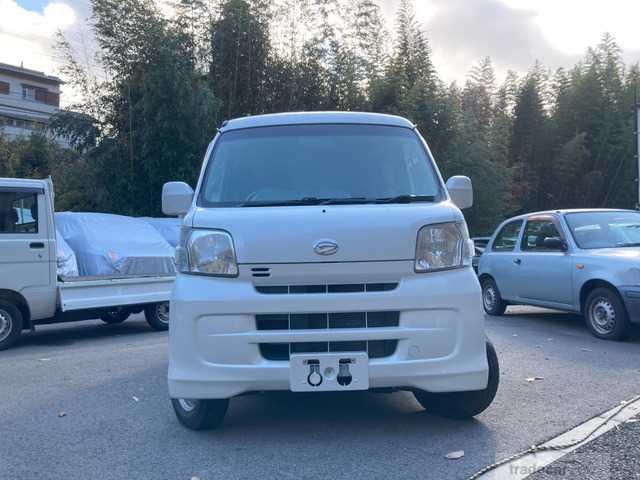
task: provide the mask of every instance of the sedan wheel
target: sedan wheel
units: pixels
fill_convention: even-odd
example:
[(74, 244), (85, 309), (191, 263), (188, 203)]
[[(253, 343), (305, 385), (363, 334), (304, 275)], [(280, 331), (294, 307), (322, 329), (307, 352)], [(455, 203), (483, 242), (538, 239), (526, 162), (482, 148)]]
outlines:
[(587, 325), (590, 330), (596, 337), (609, 340), (621, 340), (627, 336), (629, 329), (629, 323), (627, 314), (623, 303), (618, 293), (614, 289), (603, 287), (594, 289), (588, 296), (585, 302), (584, 309), (585, 318)]
[(611, 303), (607, 298), (600, 297), (595, 299), (590, 308), (589, 314), (591, 319), (592, 324), (595, 330), (602, 335), (609, 335), (614, 329), (616, 321), (616, 314), (615, 309)]
[(482, 299), (485, 312), (490, 315), (503, 315), (506, 309), (506, 303), (503, 301), (497, 286), (492, 278), (486, 278), (481, 282), (482, 288)]

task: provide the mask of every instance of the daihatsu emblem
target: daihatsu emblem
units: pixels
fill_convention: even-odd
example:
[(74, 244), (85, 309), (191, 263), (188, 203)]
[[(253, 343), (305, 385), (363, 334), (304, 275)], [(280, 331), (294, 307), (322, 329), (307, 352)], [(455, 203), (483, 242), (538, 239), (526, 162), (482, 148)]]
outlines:
[(316, 243), (313, 248), (315, 252), (319, 255), (328, 256), (333, 255), (337, 252), (339, 248), (337, 243), (333, 241), (329, 240), (321, 240)]

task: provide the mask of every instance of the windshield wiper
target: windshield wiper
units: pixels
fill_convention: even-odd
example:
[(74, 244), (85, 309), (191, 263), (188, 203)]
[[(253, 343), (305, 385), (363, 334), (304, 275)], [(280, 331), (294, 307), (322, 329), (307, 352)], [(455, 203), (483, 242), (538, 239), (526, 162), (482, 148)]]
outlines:
[(629, 243), (622, 243), (616, 244), (616, 247), (636, 247), (640, 246), (640, 242), (631, 242)]
[(405, 194), (393, 197), (387, 198), (382, 198), (376, 199), (376, 203), (402, 203), (425, 202), (435, 202), (436, 197), (432, 195), (415, 195)]
[(318, 205), (324, 200), (319, 198), (311, 197), (304, 197), (304, 198), (292, 200), (286, 200), (278, 201), (280, 200), (271, 201), (267, 200), (265, 201), (247, 201), (238, 205), (241, 207), (260, 207), (283, 206), (295, 206)]
[(321, 202), (322, 205), (333, 205), (350, 204), (372, 203), (374, 200), (363, 197), (348, 197), (344, 198), (340, 198), (324, 199)]

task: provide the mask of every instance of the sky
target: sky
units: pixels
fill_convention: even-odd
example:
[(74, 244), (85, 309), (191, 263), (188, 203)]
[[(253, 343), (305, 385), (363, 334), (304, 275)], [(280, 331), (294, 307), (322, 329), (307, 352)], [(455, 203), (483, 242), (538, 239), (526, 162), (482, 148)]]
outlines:
[[(434, 61), (442, 80), (462, 82), (469, 70), (482, 58), (490, 55), (499, 78), (510, 69), (522, 74), (538, 59), (548, 68), (574, 65), (589, 47), (597, 44), (604, 32), (612, 33), (624, 51), (626, 63), (640, 62), (640, 37), (637, 24), (640, 19), (640, 0), (415, 0), (416, 17), (424, 29), (431, 44)], [(91, 34), (86, 22), (90, 14), (89, 0), (0, 0), (0, 62), (18, 65), (56, 75), (59, 60), (52, 48), (56, 31), (62, 30), (73, 43), (90, 42)], [(379, 0), (386, 17), (391, 25), (400, 0)]]

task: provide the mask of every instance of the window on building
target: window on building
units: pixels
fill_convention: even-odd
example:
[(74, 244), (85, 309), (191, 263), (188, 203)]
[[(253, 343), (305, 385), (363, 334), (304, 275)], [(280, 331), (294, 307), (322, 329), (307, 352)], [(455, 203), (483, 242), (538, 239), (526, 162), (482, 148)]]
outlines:
[(43, 103), (57, 107), (59, 106), (59, 94), (57, 93), (48, 91), (46, 88), (24, 84), (22, 85), (23, 91), (23, 99)]
[(0, 81), (0, 94), (3, 94), (8, 95), (10, 92), (10, 84), (6, 82)]
[(4, 192), (0, 191), (0, 234), (31, 233), (38, 233), (38, 212), (37, 193), (31, 192)]
[(22, 88), (22, 93), (23, 99), (28, 100), (35, 101), (36, 99), (36, 88), (32, 86), (27, 85), (23, 85)]

